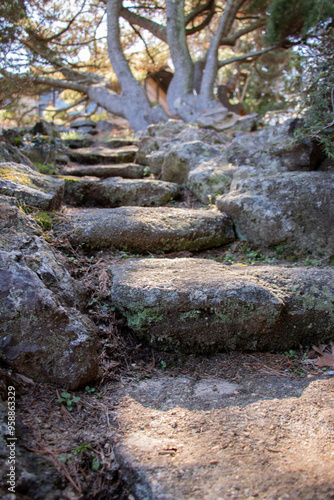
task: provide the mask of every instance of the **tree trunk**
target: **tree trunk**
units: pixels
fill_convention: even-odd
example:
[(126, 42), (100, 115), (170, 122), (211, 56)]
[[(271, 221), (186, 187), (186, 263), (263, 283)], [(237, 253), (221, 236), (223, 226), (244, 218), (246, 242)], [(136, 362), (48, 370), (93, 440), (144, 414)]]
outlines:
[[(108, 0), (107, 7), (108, 47), (108, 54), (112, 65), (122, 90), (122, 96), (119, 96), (118, 106), (119, 106), (118, 114), (125, 117), (129, 122), (131, 127), (135, 130), (140, 130), (144, 129), (151, 123), (162, 121), (167, 121), (168, 116), (160, 105), (153, 108), (151, 106), (144, 89), (137, 80), (133, 76), (127, 61), (123, 53), (120, 40), (119, 18), (122, 5), (122, 0)], [(105, 88), (97, 86), (93, 86), (90, 90), (90, 96), (97, 102), (111, 112), (115, 104), (115, 96)]]
[(193, 120), (195, 116), (195, 96), (193, 91), (194, 87), (194, 66), (190, 55), (185, 33), (184, 0), (174, 1), (176, 0), (166, 0), (167, 24), (167, 38), (171, 56), (174, 66), (174, 76), (169, 86), (167, 94), (167, 101), (171, 114), (177, 114), (183, 119), (188, 122)]

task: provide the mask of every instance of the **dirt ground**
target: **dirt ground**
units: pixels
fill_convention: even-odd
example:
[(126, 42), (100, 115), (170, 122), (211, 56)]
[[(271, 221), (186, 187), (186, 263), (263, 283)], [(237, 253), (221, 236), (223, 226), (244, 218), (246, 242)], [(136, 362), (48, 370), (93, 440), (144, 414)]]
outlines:
[[(165, 353), (151, 352), (151, 360), (140, 357), (114, 379), (95, 387), (70, 394), (80, 398), (71, 411), (57, 401), (62, 391), (50, 386), (33, 384), (17, 375), (11, 381), (19, 390), (18, 404), (20, 421), (18, 432), (21, 466), (16, 497), (3, 495), (8, 500), (16, 498), (49, 499), (213, 499), (329, 499), (334, 498), (334, 370), (322, 371), (311, 362), (312, 354), (306, 363), (283, 354), (252, 354), (242, 353), (218, 354), (212, 358), (190, 357), (180, 360)], [(303, 377), (295, 371), (303, 370)]]
[[(17, 487), (15, 495), (8, 493), (4, 477), (0, 481), (0, 496), (6, 500), (24, 499), (49, 500), (121, 500), (148, 499), (167, 500), (282, 499), (323, 500), (334, 499), (334, 367), (316, 365), (319, 355), (311, 346), (280, 353), (218, 353), (212, 357), (188, 356), (154, 350), (128, 330), (122, 318), (118, 316), (110, 300), (111, 277), (108, 268), (113, 261), (142, 257), (119, 251), (96, 252), (89, 254), (73, 249), (68, 242), (53, 239), (51, 230), (48, 237), (63, 254), (64, 261), (73, 276), (83, 282), (92, 293), (87, 312), (98, 328), (101, 345), (100, 357), (101, 377), (97, 384), (64, 396), (66, 389), (35, 383), (13, 372), (3, 365), (0, 369), (0, 415), (6, 411), (7, 386), (16, 387), (18, 417), (17, 422)], [(157, 258), (194, 256), (200, 258), (212, 258), (227, 264), (254, 265), (269, 264), (317, 266), (333, 265), (330, 258), (320, 260), (308, 255), (297, 255), (284, 248), (268, 250), (237, 242), (226, 247), (196, 254), (185, 252), (151, 256)], [(0, 447), (0, 459), (5, 458), (5, 451)], [(329, 346), (327, 355), (334, 361)]]

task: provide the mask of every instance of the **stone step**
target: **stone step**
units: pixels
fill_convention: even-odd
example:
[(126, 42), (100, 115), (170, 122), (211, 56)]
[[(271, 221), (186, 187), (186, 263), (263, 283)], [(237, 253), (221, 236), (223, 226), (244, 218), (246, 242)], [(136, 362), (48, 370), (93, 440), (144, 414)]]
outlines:
[(334, 331), (334, 270), (297, 268), (227, 266), (207, 259), (140, 259), (112, 266), (113, 281), (112, 296), (113, 303), (127, 319), (129, 327), (158, 347), (172, 350), (199, 353), (210, 353), (220, 350), (281, 350), (308, 345), (332, 338)]
[[(177, 374), (177, 369), (162, 376), (126, 384), (118, 391), (119, 403), (117, 411), (118, 439), (114, 449), (115, 455), (128, 488), (137, 500), (250, 500), (332, 498), (334, 491), (333, 486), (332, 429), (334, 397), (334, 379), (300, 382), (300, 377), (285, 376), (265, 375), (259, 370), (258, 376), (248, 373), (252, 359), (245, 356), (247, 368), (240, 367), (246, 374), (239, 386), (221, 378), (225, 367), (211, 362), (210, 367), (215, 367), (216, 378), (205, 376), (201, 362), (197, 363), (198, 371), (190, 376)], [(225, 365), (234, 364), (227, 358)]]
[(106, 207), (110, 208), (124, 206), (163, 206), (180, 195), (180, 186), (176, 184), (162, 181), (147, 179), (124, 179), (120, 177), (113, 177), (102, 179), (92, 177), (58, 176), (64, 181), (65, 187), (64, 201), (74, 206)]
[(91, 209), (67, 210), (62, 221), (55, 227), (56, 234), (62, 237), (67, 237), (74, 246), (83, 245), (87, 248), (99, 249), (111, 247), (143, 252), (199, 250), (225, 245), (235, 239), (231, 221), (226, 215), (216, 211), (160, 207), (121, 207), (112, 209)]
[(127, 163), (134, 162), (136, 153), (138, 149), (135, 145), (125, 146), (121, 148), (111, 149), (102, 145), (98, 145), (90, 147), (77, 149), (68, 151), (68, 155), (70, 160), (78, 163), (91, 165), (98, 164)]
[(101, 142), (102, 144), (111, 149), (122, 148), (126, 146), (136, 146), (138, 141), (134, 139), (114, 138)]
[(81, 177), (84, 176), (92, 176), (102, 178), (114, 177), (118, 177), (134, 179), (139, 179), (144, 177), (144, 173), (145, 167), (134, 163), (121, 163), (109, 165), (107, 164), (85, 165), (80, 164), (67, 166), (63, 168), (61, 173), (64, 175), (77, 176)]

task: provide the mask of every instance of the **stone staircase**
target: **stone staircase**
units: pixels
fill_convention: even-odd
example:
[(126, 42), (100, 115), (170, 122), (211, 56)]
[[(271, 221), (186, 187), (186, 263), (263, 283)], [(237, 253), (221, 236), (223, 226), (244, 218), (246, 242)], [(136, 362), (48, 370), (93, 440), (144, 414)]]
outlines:
[[(240, 350), (284, 350), (328, 339), (334, 332), (333, 292), (334, 272), (330, 269), (266, 266), (229, 266), (196, 256), (195, 252), (225, 245), (236, 239), (231, 218), (214, 208), (187, 208), (174, 202), (182, 195), (179, 184), (144, 177), (145, 167), (135, 163), (136, 145), (117, 141), (84, 147), (79, 142), (70, 154), (72, 164), (63, 168), (58, 178), (41, 176), (28, 167), (11, 163), (2, 168), (0, 205), (0, 257), (4, 279), (0, 283), (4, 300), (3, 324), (9, 324), (13, 335), (26, 328), (25, 337), (15, 345), (10, 335), (5, 335), (3, 346), (14, 369), (41, 382), (51, 382), (71, 390), (93, 383), (98, 373), (95, 328), (83, 313), (87, 304), (85, 292), (59, 263), (35, 222), (18, 209), (15, 199), (47, 211), (62, 208), (53, 232), (74, 246), (105, 253), (105, 273), (111, 273), (113, 280), (109, 302), (126, 321), (129, 328), (151, 345), (186, 356)], [(103, 388), (103, 397), (95, 401), (90, 393), (89, 414), (95, 411), (99, 415), (84, 430), (84, 443), (99, 443), (101, 466), (97, 474), (109, 474), (108, 449), (112, 450), (132, 498), (146, 500), (200, 500), (301, 498), (332, 498), (332, 430), (333, 384), (323, 381), (302, 393), (309, 383), (275, 371), (239, 376), (237, 367), (231, 383), (222, 379), (221, 364), (209, 371), (202, 369), (183, 375), (154, 370), (152, 378), (137, 380), (133, 377)], [(108, 252), (111, 248), (141, 253), (127, 260), (108, 262)], [(192, 251), (191, 258), (164, 256), (162, 252)], [(71, 445), (70, 427), (76, 419), (66, 421), (67, 448)]]
[[(113, 277), (112, 301), (134, 331), (156, 346), (177, 351), (208, 353), (218, 349), (282, 350), (319, 341), (329, 337), (334, 330), (333, 291), (330, 285), (333, 281), (333, 271), (301, 268), (284, 269), (276, 266), (241, 267), (237, 265), (229, 266), (206, 259), (191, 258), (153, 259), (146, 254), (185, 251), (197, 252), (225, 245), (236, 239), (231, 219), (214, 207), (190, 209), (170, 203), (179, 197), (181, 189), (179, 184), (143, 177), (144, 167), (135, 163), (137, 145), (119, 140), (74, 150), (69, 157), (77, 163), (64, 168), (62, 178), (65, 183), (64, 201), (69, 204), (55, 230), (60, 237), (66, 237), (74, 247), (83, 246), (88, 250), (120, 249), (143, 254), (143, 258), (113, 265), (111, 269)], [(130, 170), (134, 178), (126, 178)]]

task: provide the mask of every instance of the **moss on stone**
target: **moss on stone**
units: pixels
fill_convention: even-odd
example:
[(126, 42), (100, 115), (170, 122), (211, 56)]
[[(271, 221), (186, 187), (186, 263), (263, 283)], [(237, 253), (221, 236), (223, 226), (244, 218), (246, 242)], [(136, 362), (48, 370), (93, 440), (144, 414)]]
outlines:
[(131, 313), (126, 311), (125, 315), (127, 319), (129, 327), (136, 331), (139, 331), (149, 325), (153, 323), (159, 323), (163, 321), (164, 317), (159, 308), (145, 308)]
[(31, 187), (33, 187), (33, 184), (29, 176), (23, 173), (18, 173), (8, 168), (1, 168), (0, 166), (0, 177), (4, 179), (15, 183), (19, 183), (26, 186)]

